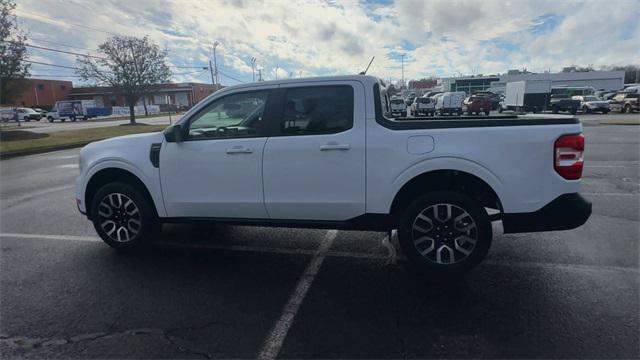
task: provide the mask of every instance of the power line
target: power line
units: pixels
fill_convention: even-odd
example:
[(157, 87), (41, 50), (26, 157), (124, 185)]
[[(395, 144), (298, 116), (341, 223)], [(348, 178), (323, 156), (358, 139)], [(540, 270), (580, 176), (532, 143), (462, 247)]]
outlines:
[(218, 73), (228, 78), (236, 81), (241, 83), (245, 83), (247, 82), (238, 79), (232, 76), (228, 75), (223, 72), (218, 70)]
[(79, 68), (68, 66), (52, 64), (35, 61), (27, 60), (22, 60), (25, 62), (41, 65), (43, 65), (55, 67), (64, 68), (68, 69), (79, 70)]
[[(108, 34), (116, 36), (120, 36), (122, 35), (118, 34), (104, 30), (84, 25), (70, 22), (64, 20), (64, 24), (69, 25), (76, 26)], [(38, 17), (60, 22), (60, 19), (58, 19), (39, 14), (34, 13), (26, 11), (20, 9), (15, 12), (18, 13), (23, 13)]]
[[(104, 60), (108, 60), (105, 58), (86, 54), (82, 54), (74, 52), (67, 51), (56, 49), (45, 47), (34, 45), (29, 44), (25, 43), (24, 46), (41, 50), (51, 51), (61, 53), (79, 56), (88, 57)], [(0, 40), (1, 41), (6, 43), (10, 43), (17, 44), (17, 43), (12, 41)]]
[(74, 46), (60, 43), (47, 40), (38, 39), (38, 38), (29, 37), (29, 39), (34, 41), (39, 42), (50, 43), (55, 45), (67, 47), (81, 50), (92, 51), (96, 51), (93, 49), (82, 48), (80, 47)]

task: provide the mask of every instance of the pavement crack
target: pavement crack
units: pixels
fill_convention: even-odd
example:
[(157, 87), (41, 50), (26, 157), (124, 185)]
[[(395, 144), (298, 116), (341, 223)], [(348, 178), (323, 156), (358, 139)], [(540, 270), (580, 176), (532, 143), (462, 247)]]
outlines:
[(196, 326), (172, 328), (164, 331), (163, 335), (168, 342), (182, 352), (191, 354), (201, 356), (207, 359), (212, 359), (214, 355), (199, 349), (195, 348), (193, 342), (183, 337), (176, 335), (175, 332), (193, 331), (202, 330), (213, 326), (224, 325), (226, 326), (231, 324), (218, 321), (211, 321), (204, 324)]

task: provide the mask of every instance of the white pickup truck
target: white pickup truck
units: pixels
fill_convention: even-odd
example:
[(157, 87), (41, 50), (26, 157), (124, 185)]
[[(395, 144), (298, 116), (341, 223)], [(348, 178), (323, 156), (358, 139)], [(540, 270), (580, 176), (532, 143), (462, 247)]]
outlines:
[(485, 257), (492, 241), (492, 221), (501, 221), (505, 233), (574, 229), (587, 221), (592, 206), (578, 194), (583, 165), (584, 140), (580, 122), (574, 117), (533, 117), (503, 116), (464, 118), (430, 117), (395, 120), (388, 117), (390, 111), (389, 98), (381, 82), (373, 76), (351, 76), (283, 80), (240, 85), (219, 90), (187, 112), (178, 123), (159, 133), (123, 136), (88, 144), (80, 152), (80, 174), (76, 182), (77, 207), (91, 220), (103, 241), (117, 249), (138, 249), (151, 241), (162, 223), (202, 221), (249, 225), (329, 228), (380, 231), (398, 230), (398, 239), (404, 253), (418, 269), (443, 275), (459, 274), (475, 266)]

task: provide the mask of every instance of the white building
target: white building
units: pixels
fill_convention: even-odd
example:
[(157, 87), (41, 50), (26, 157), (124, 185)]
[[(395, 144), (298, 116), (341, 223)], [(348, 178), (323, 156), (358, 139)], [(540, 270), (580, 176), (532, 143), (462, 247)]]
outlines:
[(508, 82), (527, 80), (550, 80), (553, 86), (563, 85), (566, 86), (589, 86), (599, 90), (618, 90), (623, 88), (625, 71), (592, 71), (590, 72), (548, 73), (516, 73), (488, 76), (475, 76), (469, 77), (447, 78), (442, 79), (443, 88), (449, 91), (464, 91), (468, 94), (478, 91), (490, 89), (499, 92), (503, 92)]

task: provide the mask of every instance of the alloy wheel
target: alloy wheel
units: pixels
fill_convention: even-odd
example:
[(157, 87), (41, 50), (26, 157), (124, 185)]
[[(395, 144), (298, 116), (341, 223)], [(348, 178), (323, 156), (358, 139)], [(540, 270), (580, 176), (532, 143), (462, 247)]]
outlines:
[(110, 239), (122, 243), (134, 240), (140, 231), (142, 226), (141, 215), (140, 210), (133, 200), (126, 195), (121, 193), (110, 193), (103, 198), (98, 206), (99, 225)]
[(478, 229), (475, 221), (467, 211), (453, 204), (442, 203), (432, 205), (422, 210), (414, 219), (411, 232), (414, 246), (420, 255), (431, 262), (442, 265), (448, 265), (462, 262), (474, 251), (478, 237)]

